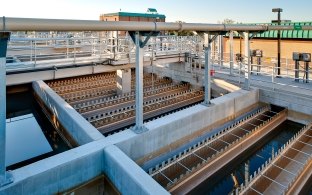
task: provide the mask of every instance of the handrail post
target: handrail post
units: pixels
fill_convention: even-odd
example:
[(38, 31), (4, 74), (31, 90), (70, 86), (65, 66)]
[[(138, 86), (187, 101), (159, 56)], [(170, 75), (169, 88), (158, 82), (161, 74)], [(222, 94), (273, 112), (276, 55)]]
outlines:
[(249, 32), (245, 32), (244, 34), (245, 44), (245, 76), (244, 89), (249, 90), (250, 86), (251, 68), (250, 49), (250, 43)]

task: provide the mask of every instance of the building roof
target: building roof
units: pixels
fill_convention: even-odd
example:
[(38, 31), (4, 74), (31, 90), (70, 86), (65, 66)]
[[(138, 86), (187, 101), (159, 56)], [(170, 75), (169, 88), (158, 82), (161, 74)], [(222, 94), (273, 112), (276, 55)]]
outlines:
[[(288, 23), (283, 23), (280, 25), (290, 26), (294, 26), (294, 30), (283, 30), (281, 32), (281, 38), (288, 39), (312, 39), (312, 30), (301, 30), (300, 26), (308, 25), (312, 25), (312, 22), (290, 22)], [(258, 34), (254, 37), (259, 38), (277, 38), (278, 31), (276, 30), (272, 31), (268, 31), (261, 33)], [(271, 25), (277, 25), (277, 23), (272, 23), (274, 24), (268, 24)], [(296, 28), (299, 30), (295, 30)]]
[[(290, 26), (294, 26), (294, 30), (281, 30), (281, 38), (284, 39), (312, 39), (312, 30), (301, 30), (300, 26), (308, 25), (312, 25), (312, 22), (285, 22), (287, 23), (283, 23), (280, 25)], [(272, 30), (270, 31), (266, 31), (262, 33), (259, 33), (254, 36), (254, 38), (275, 39), (277, 38), (278, 31), (276, 30)], [(279, 25), (276, 23), (267, 23), (264, 25)], [(263, 23), (261, 24), (249, 24), (252, 25), (263, 25)], [(235, 36), (240, 36), (237, 34), (235, 34)]]
[(111, 13), (103, 14), (103, 16), (117, 16), (134, 17), (138, 17), (153, 18), (157, 18), (162, 19), (166, 18), (166, 16), (162, 14), (156, 14), (152, 12), (150, 13), (139, 13), (123, 12), (118, 12), (114, 13)]

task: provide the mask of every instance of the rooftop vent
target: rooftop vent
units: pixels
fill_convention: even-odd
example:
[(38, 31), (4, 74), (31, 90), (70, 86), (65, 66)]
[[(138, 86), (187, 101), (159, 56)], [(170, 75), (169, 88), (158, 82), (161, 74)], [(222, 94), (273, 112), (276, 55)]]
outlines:
[(157, 9), (153, 8), (148, 8), (147, 11), (147, 13), (153, 14), (157, 14)]

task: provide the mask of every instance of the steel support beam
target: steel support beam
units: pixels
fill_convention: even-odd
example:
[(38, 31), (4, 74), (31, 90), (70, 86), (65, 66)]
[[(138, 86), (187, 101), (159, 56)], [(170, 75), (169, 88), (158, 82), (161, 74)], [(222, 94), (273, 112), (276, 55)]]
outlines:
[(211, 99), (211, 77), (210, 73), (211, 69), (211, 61), (210, 63), (211, 55), (211, 43), (209, 42), (207, 47), (205, 47), (205, 64), (204, 71), (205, 69), (204, 78), (205, 96), (204, 105), (208, 106), (212, 103), (210, 101)]
[[(133, 127), (133, 131), (139, 134), (144, 132), (148, 130), (144, 125), (143, 122), (144, 118), (143, 117), (143, 76), (144, 54), (144, 47), (150, 38), (152, 36), (156, 36), (160, 33), (158, 32), (148, 32), (130, 31), (129, 33), (136, 46), (136, 70), (135, 68), (136, 74), (136, 94), (135, 98), (136, 108), (136, 123), (134, 129)], [(146, 36), (145, 40), (142, 39), (144, 34)]]
[(249, 32), (244, 32), (243, 35), (244, 33), (245, 49), (245, 76), (244, 89), (249, 90), (250, 86), (251, 67), (251, 61), (250, 57), (251, 59), (250, 50), (250, 43)]
[(13, 181), (12, 176), (8, 173), (6, 171), (6, 139), (6, 59), (7, 43), (10, 37), (10, 33), (8, 32), (0, 32), (0, 187), (8, 184), (12, 182)]
[(210, 39), (208, 34), (207, 39), (205, 39), (205, 59), (204, 76), (204, 80), (205, 94), (205, 98), (203, 104), (203, 105), (208, 106), (212, 105), (211, 104), (211, 66), (211, 45), (213, 41), (215, 41), (219, 34), (224, 34), (224, 32), (215, 32), (211, 38)]
[(141, 133), (147, 130), (145, 126), (144, 128), (143, 121), (143, 72), (144, 52), (144, 45), (142, 48), (140, 44), (141, 36), (139, 32), (135, 32), (136, 55), (136, 70), (135, 68), (136, 76), (136, 84), (135, 82), (136, 90), (136, 100), (135, 98), (136, 105), (136, 122), (135, 126), (133, 130), (137, 133)]
[(219, 35), (219, 41), (218, 39), (219, 43), (219, 63), (221, 67), (222, 68), (224, 64), (224, 51), (223, 36), (221, 35)]
[(230, 39), (230, 75), (233, 75), (234, 57), (234, 35), (233, 31), (230, 31), (229, 37)]

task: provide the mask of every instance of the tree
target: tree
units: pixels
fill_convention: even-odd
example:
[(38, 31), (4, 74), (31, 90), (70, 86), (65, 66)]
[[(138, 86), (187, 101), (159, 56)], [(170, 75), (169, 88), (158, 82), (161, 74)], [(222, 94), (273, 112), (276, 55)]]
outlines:
[(225, 24), (235, 24), (236, 22), (234, 20), (227, 18), (222, 21), (223, 22), (218, 21), (218, 23)]
[[(192, 31), (186, 31), (182, 30), (184, 31), (168, 31), (169, 36), (170, 35), (183, 36), (194, 36), (194, 32)], [(176, 23), (184, 23), (186, 22), (180, 21), (176, 21)]]

